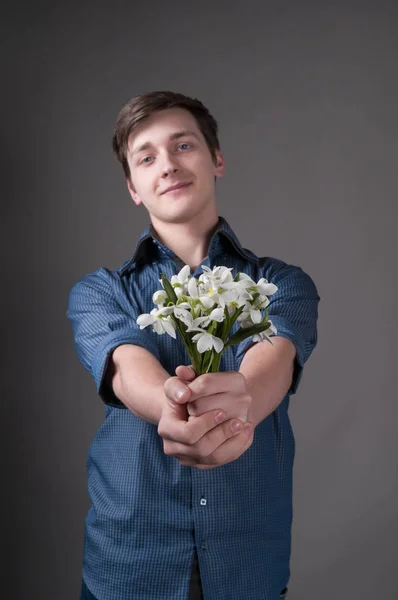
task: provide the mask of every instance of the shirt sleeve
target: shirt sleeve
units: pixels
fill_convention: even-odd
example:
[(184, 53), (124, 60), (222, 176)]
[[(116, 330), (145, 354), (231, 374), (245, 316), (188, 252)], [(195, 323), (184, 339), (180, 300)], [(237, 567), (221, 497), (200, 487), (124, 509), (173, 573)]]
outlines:
[(124, 344), (132, 344), (140, 346), (149, 351), (159, 360), (158, 348), (150, 334), (147, 330), (141, 330), (136, 322), (140, 310), (131, 304), (120, 305), (124, 292), (122, 283), (114, 278), (113, 273), (103, 268), (86, 276), (73, 287), (69, 295), (67, 315), (72, 324), (75, 347), (79, 360), (94, 379), (97, 391), (103, 401), (107, 404), (119, 407), (124, 407), (104, 379), (110, 355), (117, 346)]
[[(280, 268), (276, 269), (265, 269), (263, 276), (270, 282), (275, 284), (278, 288), (277, 292), (269, 297), (268, 316), (277, 330), (277, 335), (287, 338), (294, 344), (296, 351), (294, 370), (291, 386), (288, 392), (289, 396), (296, 393), (303, 374), (304, 365), (310, 356), (317, 343), (317, 326), (319, 297), (316, 286), (310, 276), (299, 267), (290, 265), (277, 261)], [(236, 357), (238, 369), (246, 351), (253, 345), (252, 337), (246, 339), (238, 345)]]

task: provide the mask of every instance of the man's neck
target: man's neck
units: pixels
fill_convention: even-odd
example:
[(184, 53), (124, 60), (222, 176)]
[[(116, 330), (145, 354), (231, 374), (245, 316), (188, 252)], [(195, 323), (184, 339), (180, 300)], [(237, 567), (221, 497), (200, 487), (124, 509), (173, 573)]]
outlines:
[(178, 223), (166, 223), (157, 221), (152, 218), (152, 226), (157, 237), (162, 243), (176, 254), (184, 263), (189, 265), (193, 272), (208, 255), (209, 244), (212, 237), (218, 226), (218, 217), (215, 213), (205, 217), (198, 216), (190, 222)]

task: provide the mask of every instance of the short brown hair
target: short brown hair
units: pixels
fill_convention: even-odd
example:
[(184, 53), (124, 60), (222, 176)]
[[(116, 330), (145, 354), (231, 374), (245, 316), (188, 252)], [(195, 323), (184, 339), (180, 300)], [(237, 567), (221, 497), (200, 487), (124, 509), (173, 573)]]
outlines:
[(198, 99), (194, 99), (179, 93), (175, 93), (170, 91), (155, 91), (133, 97), (122, 109), (118, 115), (112, 140), (112, 147), (115, 154), (122, 166), (127, 179), (130, 179), (130, 171), (127, 159), (128, 140), (131, 133), (140, 123), (154, 112), (177, 107), (185, 109), (193, 115), (204, 137), (211, 154), (214, 161), (216, 161), (216, 154), (215, 150), (220, 148), (218, 137), (218, 124), (209, 111)]

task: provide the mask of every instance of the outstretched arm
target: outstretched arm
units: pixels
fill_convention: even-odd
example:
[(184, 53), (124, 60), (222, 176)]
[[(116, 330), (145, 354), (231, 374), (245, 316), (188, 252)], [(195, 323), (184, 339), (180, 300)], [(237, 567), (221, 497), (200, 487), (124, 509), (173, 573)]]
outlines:
[(243, 374), (246, 380), (247, 388), (252, 400), (249, 412), (249, 419), (256, 426), (276, 409), (283, 400), (291, 385), (293, 376), (296, 351), (292, 342), (282, 337), (273, 337), (273, 346), (265, 341), (257, 343), (248, 349), (242, 360), (239, 372)]

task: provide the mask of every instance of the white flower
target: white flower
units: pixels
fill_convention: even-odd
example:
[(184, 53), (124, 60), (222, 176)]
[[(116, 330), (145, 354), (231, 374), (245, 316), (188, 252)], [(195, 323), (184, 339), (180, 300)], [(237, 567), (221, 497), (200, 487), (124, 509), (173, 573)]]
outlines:
[(212, 321), (221, 322), (224, 320), (224, 312), (222, 308), (217, 308), (212, 311), (209, 315), (205, 315), (194, 319), (190, 311), (182, 308), (182, 304), (174, 308), (174, 315), (182, 321), (187, 327), (187, 331), (202, 331), (202, 327), (207, 327)]
[(234, 282), (221, 285), (220, 286), (216, 280), (211, 280), (213, 281), (202, 282), (202, 289), (203, 291), (200, 297), (201, 302), (206, 306), (210, 299), (212, 307), (215, 303), (216, 304), (223, 308), (230, 303), (239, 299), (239, 290)]
[(231, 282), (233, 281), (233, 277), (231, 273), (232, 268), (228, 268), (224, 266), (217, 266), (211, 269), (205, 265), (200, 265), (204, 273), (200, 277), (201, 280), (209, 279), (214, 280), (218, 280), (222, 283)]
[(154, 308), (150, 314), (140, 314), (137, 319), (137, 324), (143, 329), (151, 324), (154, 331), (160, 335), (167, 333), (175, 339), (176, 337), (175, 324), (170, 315), (173, 311), (175, 307), (167, 307), (158, 309)]
[(276, 285), (269, 283), (267, 279), (263, 278), (261, 278), (256, 285), (257, 291), (261, 294), (267, 296), (273, 295), (278, 289)]
[(174, 313), (175, 317), (182, 321), (187, 327), (187, 331), (195, 330), (200, 325), (204, 323), (208, 318), (206, 317), (199, 317), (194, 320), (190, 311), (185, 308), (182, 308), (180, 304), (178, 307), (174, 307)]
[(221, 352), (224, 346), (223, 341), (219, 338), (210, 334), (203, 330), (194, 336), (193, 336), (192, 340), (197, 342), (197, 348), (200, 353), (204, 353), (207, 350), (214, 348), (217, 353)]
[(273, 295), (278, 289), (276, 285), (269, 283), (267, 279), (261, 278), (256, 284), (248, 275), (244, 273), (240, 273), (239, 282), (244, 288), (249, 289), (253, 293), (258, 293), (267, 296)]
[(237, 320), (241, 323), (242, 327), (246, 327), (250, 326), (254, 323), (255, 324), (260, 323), (262, 319), (261, 311), (253, 307), (249, 302), (246, 302), (245, 307), (241, 314), (238, 316)]
[(210, 321), (223, 322), (225, 317), (223, 308), (220, 307), (213, 310), (208, 317)]
[(159, 290), (154, 293), (152, 299), (153, 303), (159, 306), (163, 306), (166, 300), (166, 292), (163, 290)]
[(275, 326), (273, 325), (271, 321), (269, 321), (269, 327), (265, 330), (257, 334), (253, 335), (252, 339), (254, 343), (255, 342), (260, 342), (266, 340), (271, 341), (270, 338), (271, 335), (277, 335), (277, 330)]
[(242, 306), (244, 306), (247, 302), (248, 298), (246, 298), (244, 294), (241, 294), (238, 299), (230, 302), (227, 306), (229, 315), (232, 316), (235, 312), (238, 309)]
[(213, 300), (205, 295), (202, 295), (202, 291), (203, 285), (198, 285), (203, 283), (198, 281), (195, 277), (191, 277), (188, 282), (187, 289), (187, 294), (192, 298), (196, 300), (199, 299), (202, 305), (206, 308), (211, 308), (214, 304), (214, 300)]
[(187, 286), (187, 290), (190, 297), (193, 298), (199, 298), (198, 282), (196, 278), (195, 277), (191, 277), (188, 282)]
[(256, 302), (255, 308), (259, 308), (264, 309), (270, 304), (270, 302), (267, 296), (263, 295), (260, 294)]
[(215, 305), (216, 301), (215, 299), (209, 296), (203, 295), (201, 296), (200, 297), (200, 301), (203, 306), (203, 307), (208, 309), (213, 307)]
[(177, 296), (178, 297), (187, 292), (188, 280), (190, 276), (190, 265), (185, 265), (180, 271), (177, 275), (172, 275), (170, 282), (174, 289)]

